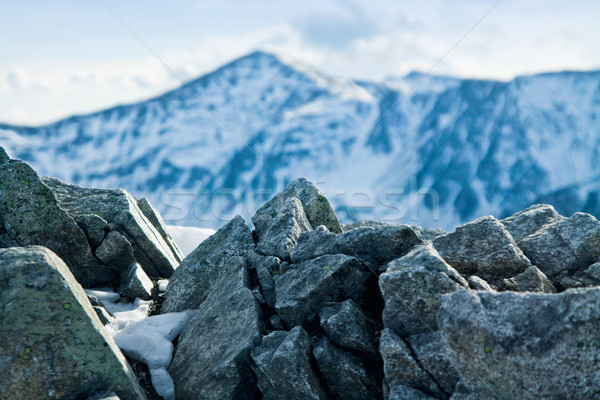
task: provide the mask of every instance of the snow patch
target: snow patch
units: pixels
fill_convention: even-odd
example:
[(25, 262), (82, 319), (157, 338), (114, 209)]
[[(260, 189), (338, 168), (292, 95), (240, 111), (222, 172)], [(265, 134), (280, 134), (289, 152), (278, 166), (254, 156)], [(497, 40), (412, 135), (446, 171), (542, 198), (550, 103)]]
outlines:
[(167, 230), (182, 252), (185, 257), (198, 247), (198, 245), (210, 236), (215, 233), (215, 229), (202, 228), (187, 226), (183, 226), (167, 225)]

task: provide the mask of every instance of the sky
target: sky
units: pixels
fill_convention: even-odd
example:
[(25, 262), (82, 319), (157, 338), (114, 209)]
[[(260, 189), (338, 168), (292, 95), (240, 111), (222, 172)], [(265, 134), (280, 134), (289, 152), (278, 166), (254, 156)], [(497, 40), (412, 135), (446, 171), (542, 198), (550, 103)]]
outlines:
[(365, 80), (381, 80), (391, 76), (402, 76), (414, 70), (454, 76), (508, 80), (518, 75), (550, 71), (600, 69), (600, 2), (593, 0), (450, 0), (357, 1), (353, 0), (254, 1), (182, 0), (32, 0), (18, 1), (0, 0), (0, 122), (27, 125), (41, 125), (75, 114), (92, 112), (112, 106), (146, 99), (181, 85), (181, 80), (190, 80), (255, 50), (270, 51), (311, 65), (332, 76)]

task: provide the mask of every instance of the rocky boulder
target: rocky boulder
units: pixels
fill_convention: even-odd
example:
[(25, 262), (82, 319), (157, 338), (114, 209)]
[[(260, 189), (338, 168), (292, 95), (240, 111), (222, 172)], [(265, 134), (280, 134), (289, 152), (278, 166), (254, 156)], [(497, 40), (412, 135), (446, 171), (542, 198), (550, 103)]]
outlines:
[(446, 235), (434, 239), (433, 243), (436, 249), (443, 258), (459, 272), (466, 275), (476, 275), (491, 283), (523, 272), (532, 265), (530, 261), (523, 253), (517, 244), (501, 222), (491, 216), (487, 216), (467, 224), (457, 227), (455, 231)]
[(328, 201), (321, 191), (311, 182), (305, 178), (299, 178), (292, 182), (280, 193), (260, 207), (252, 218), (255, 229), (260, 239), (273, 218), (275, 218), (285, 202), (292, 197), (297, 198), (301, 203), (309, 223), (313, 227), (317, 227), (323, 224), (330, 231), (334, 233), (341, 233), (342, 229), (337, 217)]
[(49, 248), (64, 260), (77, 280), (84, 286), (91, 286), (109, 282), (117, 278), (118, 274), (114, 272), (93, 256), (85, 234), (72, 218), (59, 205), (57, 199), (50, 188), (44, 184), (35, 171), (26, 163), (19, 161), (10, 161), (0, 165), (0, 218), (3, 222), (3, 226), (9, 239), (20, 246), (37, 245)]
[(122, 399), (146, 399), (127, 362), (101, 323), (82, 289), (67, 266), (53, 253), (44, 247), (31, 246), (0, 249), (0, 369), (0, 397), (7, 399), (66, 399), (85, 398), (99, 391), (113, 391)]
[(497, 398), (542, 399), (575, 398), (596, 398), (600, 396), (600, 371), (597, 367), (600, 362), (600, 337), (598, 331), (600, 320), (600, 288), (568, 290), (559, 294), (520, 294), (512, 292), (494, 293), (488, 292), (461, 291), (444, 296), (437, 320), (451, 350), (456, 356), (456, 366), (461, 377), (461, 394), (456, 398), (465, 399)]
[(162, 313), (181, 311), (188, 309), (197, 309), (207, 297), (211, 288), (221, 277), (234, 257), (245, 256), (247, 252), (253, 248), (253, 241), (251, 232), (242, 216), (238, 215), (221, 229), (201, 243), (193, 252), (186, 257), (170, 279), (162, 309)]
[(526, 237), (536, 232), (545, 226), (566, 219), (556, 212), (553, 206), (542, 204), (535, 204), (506, 218), (501, 221), (516, 242), (518, 243)]
[[(152, 277), (170, 277), (179, 264), (181, 258), (180, 251), (172, 251), (172, 240), (165, 240), (152, 222), (147, 218), (138, 205), (137, 201), (129, 193), (122, 189), (95, 189), (67, 184), (55, 178), (43, 178), (43, 182), (55, 193), (59, 206), (73, 216), (79, 216), (93, 214), (107, 221), (111, 230), (119, 232), (130, 241), (136, 259), (142, 266), (148, 275)], [(160, 228), (166, 233), (164, 227)]]

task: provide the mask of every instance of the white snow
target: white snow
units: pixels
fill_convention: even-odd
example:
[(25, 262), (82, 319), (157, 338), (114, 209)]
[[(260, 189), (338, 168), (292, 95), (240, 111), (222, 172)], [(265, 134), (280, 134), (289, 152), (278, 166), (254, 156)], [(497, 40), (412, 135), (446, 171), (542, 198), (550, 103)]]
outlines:
[(183, 226), (167, 225), (167, 230), (182, 252), (185, 257), (198, 247), (198, 245), (210, 236), (215, 233), (215, 229), (202, 228), (187, 226)]
[(160, 279), (162, 280), (158, 280), (158, 288), (159, 292), (165, 292), (167, 288), (169, 281), (168, 279)]
[(173, 382), (166, 369), (170, 364), (173, 352), (172, 342), (181, 332), (195, 313), (195, 311), (187, 311), (151, 316), (147, 316), (150, 302), (137, 299), (132, 303), (118, 303), (119, 296), (110, 289), (86, 289), (87, 294), (96, 296), (101, 303), (114, 317), (105, 327), (114, 339), (118, 347), (128, 356), (147, 365), (150, 371), (152, 384), (158, 395), (162, 396), (166, 400), (175, 400)]

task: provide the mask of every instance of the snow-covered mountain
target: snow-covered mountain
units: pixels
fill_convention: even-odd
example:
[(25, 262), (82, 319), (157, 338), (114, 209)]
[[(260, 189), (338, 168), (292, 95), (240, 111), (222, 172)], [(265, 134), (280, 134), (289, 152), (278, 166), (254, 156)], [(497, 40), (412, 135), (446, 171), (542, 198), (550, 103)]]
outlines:
[(316, 182), (326, 193), (343, 219), (371, 218), (450, 229), (457, 224), (489, 213), (501, 217), (535, 202), (552, 203), (563, 215), (582, 210), (600, 216), (600, 71), (554, 73), (520, 77), (508, 82), (450, 78), (416, 73), (378, 83), (335, 79), (296, 63), (283, 61), (275, 55), (255, 52), (164, 95), (139, 103), (121, 106), (88, 115), (74, 116), (40, 128), (0, 125), (0, 143), (12, 156), (29, 162), (42, 174), (55, 176), (69, 182), (98, 187), (123, 187), (138, 196), (146, 196), (163, 214), (168, 223), (216, 228), (238, 211), (248, 215), (289, 181), (303, 175)]

